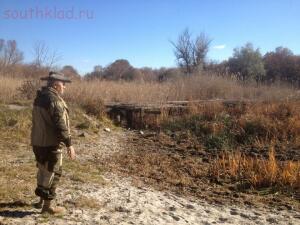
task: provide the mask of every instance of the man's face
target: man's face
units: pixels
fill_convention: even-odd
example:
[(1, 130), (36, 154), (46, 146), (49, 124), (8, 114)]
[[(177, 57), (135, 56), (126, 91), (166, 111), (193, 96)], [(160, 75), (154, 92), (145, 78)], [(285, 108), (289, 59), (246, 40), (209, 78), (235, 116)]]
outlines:
[(55, 81), (54, 86), (54, 87), (60, 95), (63, 95), (64, 93), (64, 91), (66, 87), (64, 82), (60, 81)]

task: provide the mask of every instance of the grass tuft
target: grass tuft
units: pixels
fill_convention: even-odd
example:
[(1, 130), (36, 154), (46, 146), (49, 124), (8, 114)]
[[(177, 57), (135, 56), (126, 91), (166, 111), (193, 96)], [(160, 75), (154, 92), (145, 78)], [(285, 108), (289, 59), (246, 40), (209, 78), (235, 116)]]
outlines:
[(241, 182), (248, 183), (254, 188), (278, 187), (281, 188), (285, 187), (289, 187), (296, 190), (300, 188), (300, 161), (292, 161), (290, 160), (282, 162), (276, 160), (274, 147), (270, 147), (268, 159), (248, 157), (238, 151), (229, 153), (229, 152), (222, 153), (215, 161), (211, 164), (209, 172), (210, 176), (215, 179), (220, 179), (228, 178), (235, 182)]

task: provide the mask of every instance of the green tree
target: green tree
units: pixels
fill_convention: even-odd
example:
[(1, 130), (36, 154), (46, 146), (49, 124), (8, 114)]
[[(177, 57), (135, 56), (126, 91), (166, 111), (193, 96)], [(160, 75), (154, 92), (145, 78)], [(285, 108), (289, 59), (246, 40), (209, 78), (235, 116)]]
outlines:
[(231, 73), (233, 73), (237, 74), (238, 78), (244, 82), (255, 80), (258, 84), (258, 82), (262, 81), (266, 74), (265, 70), (262, 56), (259, 50), (260, 49), (254, 49), (253, 45), (251, 43), (247, 43), (244, 47), (234, 49), (233, 57), (229, 58), (228, 63), (229, 69)]

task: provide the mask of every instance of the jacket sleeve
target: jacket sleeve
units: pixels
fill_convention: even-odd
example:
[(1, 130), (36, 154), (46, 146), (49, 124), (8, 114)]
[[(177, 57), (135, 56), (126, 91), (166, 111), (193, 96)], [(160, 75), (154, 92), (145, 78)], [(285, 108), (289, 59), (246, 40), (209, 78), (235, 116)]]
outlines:
[(55, 101), (56, 102), (51, 102), (50, 107), (50, 112), (51, 118), (52, 120), (58, 136), (58, 139), (66, 145), (66, 147), (70, 147), (71, 145), (71, 138), (67, 124), (66, 120), (64, 118), (64, 110), (65, 110), (62, 105)]

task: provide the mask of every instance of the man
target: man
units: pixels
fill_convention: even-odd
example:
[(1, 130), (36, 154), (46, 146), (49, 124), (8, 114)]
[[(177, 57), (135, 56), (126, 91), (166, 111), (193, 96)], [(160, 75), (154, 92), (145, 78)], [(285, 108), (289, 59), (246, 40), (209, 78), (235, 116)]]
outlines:
[(47, 86), (38, 91), (34, 102), (32, 116), (32, 123), (31, 142), (37, 163), (38, 172), (37, 173), (37, 187), (35, 191), (35, 194), (40, 197), (40, 202), (36, 204), (36, 207), (42, 208), (42, 213), (58, 214), (64, 212), (63, 207), (51, 207), (51, 202), (55, 199), (56, 193), (56, 188), (62, 173), (62, 148), (64, 144), (67, 148), (67, 153), (71, 159), (75, 159), (75, 151), (72, 145), (71, 140), (68, 108), (61, 96), (64, 94), (65, 86), (66, 83), (72, 82), (61, 73), (55, 72), (50, 72), (48, 77), (41, 78), (41, 80), (47, 80)]

